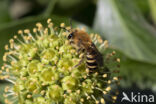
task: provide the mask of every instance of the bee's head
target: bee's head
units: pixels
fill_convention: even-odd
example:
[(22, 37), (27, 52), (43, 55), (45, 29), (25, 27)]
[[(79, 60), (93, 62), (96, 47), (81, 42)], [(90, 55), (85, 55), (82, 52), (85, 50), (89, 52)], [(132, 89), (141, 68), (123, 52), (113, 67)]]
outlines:
[(75, 38), (76, 37), (78, 36), (76, 35), (78, 31), (77, 29), (72, 29), (71, 28), (70, 33), (68, 36), (68, 40), (71, 39)]
[(74, 32), (72, 32), (68, 35), (68, 39), (70, 39), (74, 36)]

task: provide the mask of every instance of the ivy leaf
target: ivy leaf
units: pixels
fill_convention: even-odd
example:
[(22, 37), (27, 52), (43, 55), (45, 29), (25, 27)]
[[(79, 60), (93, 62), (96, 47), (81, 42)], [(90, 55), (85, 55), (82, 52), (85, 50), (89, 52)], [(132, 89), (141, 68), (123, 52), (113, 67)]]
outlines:
[(130, 58), (134, 60), (142, 61), (144, 62), (156, 64), (156, 38), (156, 30), (146, 22), (142, 15), (138, 10), (138, 9), (134, 4), (132, 0), (99, 0), (97, 6), (98, 7), (94, 23), (94, 29), (100, 33), (102, 34), (102, 36), (109, 40), (110, 43), (113, 47), (114, 48), (120, 51)]
[(131, 59), (127, 57), (123, 54), (121, 52), (117, 51), (117, 53), (119, 56), (121, 61), (120, 65), (121, 67), (119, 68), (120, 72), (120, 74), (123, 78), (122, 79), (124, 80), (121, 80), (121, 86), (126, 87), (128, 87), (135, 83), (136, 85), (142, 89), (146, 88), (150, 88), (154, 90), (156, 78), (155, 76), (156, 74), (156, 64), (152, 64), (148, 63), (135, 60)]
[(155, 86), (154, 83), (156, 80), (155, 76), (156, 72), (156, 41), (156, 32), (153, 27), (148, 24), (145, 20), (142, 15), (138, 10), (138, 9), (134, 4), (132, 0), (99, 0), (97, 6), (97, 11), (94, 23), (94, 29), (102, 35), (102, 37), (108, 39), (113, 49), (116, 49), (117, 53), (120, 53), (119, 57), (121, 58), (121, 64), (120, 73), (123, 78), (122, 82), (122, 86), (131, 85), (134, 83), (141, 87), (151, 88)]
[(133, 0), (136, 5), (142, 13), (143, 15), (144, 13), (144, 16), (148, 18), (150, 13), (149, 14), (150, 9), (149, 2), (148, 4), (149, 0), (143, 0), (145, 1), (141, 0)]

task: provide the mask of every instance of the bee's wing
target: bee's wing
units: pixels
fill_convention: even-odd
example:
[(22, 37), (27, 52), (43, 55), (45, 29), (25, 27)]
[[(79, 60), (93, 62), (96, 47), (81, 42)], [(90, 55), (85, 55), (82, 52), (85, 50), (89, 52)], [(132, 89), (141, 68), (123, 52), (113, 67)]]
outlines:
[(96, 55), (96, 59), (97, 63), (99, 66), (103, 66), (103, 56), (102, 55), (98, 50), (94, 44), (93, 42), (90, 47), (92, 48), (92, 52)]

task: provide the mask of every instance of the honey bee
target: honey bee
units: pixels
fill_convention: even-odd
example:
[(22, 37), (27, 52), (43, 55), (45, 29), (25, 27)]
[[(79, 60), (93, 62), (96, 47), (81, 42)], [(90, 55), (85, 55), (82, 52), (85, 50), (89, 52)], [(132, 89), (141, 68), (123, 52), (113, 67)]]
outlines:
[(80, 62), (75, 67), (79, 66), (82, 63), (83, 59), (86, 59), (86, 63), (87, 67), (89, 70), (89, 72), (93, 72), (98, 71), (96, 70), (100, 68), (99, 67), (103, 66), (103, 58), (101, 54), (98, 50), (95, 45), (92, 41), (89, 35), (85, 31), (81, 30), (74, 29), (76, 30), (71, 30), (69, 36), (68, 34), (68, 39), (71, 45), (72, 45), (79, 51), (77, 52), (81, 52), (85, 53), (84, 56)]

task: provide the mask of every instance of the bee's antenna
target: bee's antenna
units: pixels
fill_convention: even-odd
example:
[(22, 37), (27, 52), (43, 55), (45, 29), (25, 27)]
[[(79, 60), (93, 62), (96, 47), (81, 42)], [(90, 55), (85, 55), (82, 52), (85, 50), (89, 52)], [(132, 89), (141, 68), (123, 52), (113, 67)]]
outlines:
[(58, 27), (65, 30), (69, 32), (71, 31), (68, 30), (64, 27)]
[(72, 30), (72, 19), (70, 17), (69, 22), (71, 29), (69, 30), (68, 30), (64, 27), (62, 27), (60, 26), (59, 28), (63, 29), (69, 32), (70, 32), (70, 30)]

